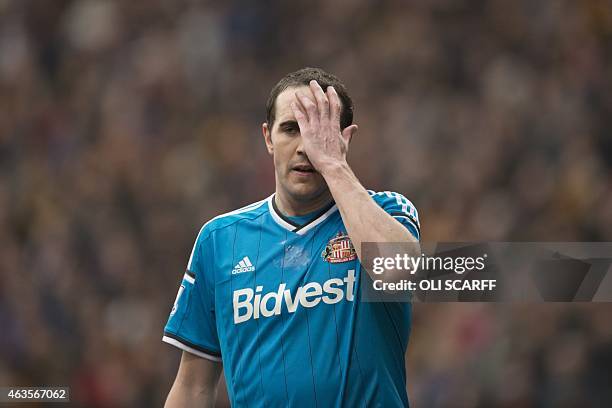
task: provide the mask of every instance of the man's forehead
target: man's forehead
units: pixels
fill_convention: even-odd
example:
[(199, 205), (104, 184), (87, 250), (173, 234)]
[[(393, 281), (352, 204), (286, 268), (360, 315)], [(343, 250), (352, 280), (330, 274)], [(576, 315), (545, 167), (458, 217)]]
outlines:
[(305, 86), (294, 87), (290, 87), (281, 92), (276, 99), (275, 106), (276, 122), (281, 122), (290, 119), (294, 120), (294, 116), (291, 107), (291, 102), (295, 102), (295, 93), (297, 90), (301, 90), (313, 98), (311, 91), (309, 87), (304, 85)]

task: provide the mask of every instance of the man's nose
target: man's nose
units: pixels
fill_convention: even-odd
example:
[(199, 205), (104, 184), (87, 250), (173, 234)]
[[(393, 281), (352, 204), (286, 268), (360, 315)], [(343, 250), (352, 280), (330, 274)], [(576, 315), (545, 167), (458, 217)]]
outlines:
[(299, 155), (305, 155), (304, 145), (303, 144), (303, 140), (300, 135), (298, 142), (298, 145), (296, 149), (296, 153)]

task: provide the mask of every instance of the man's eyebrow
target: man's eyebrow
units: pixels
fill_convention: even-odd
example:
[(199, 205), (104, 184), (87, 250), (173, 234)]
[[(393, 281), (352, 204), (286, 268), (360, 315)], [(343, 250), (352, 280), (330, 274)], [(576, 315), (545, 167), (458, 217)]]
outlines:
[(296, 126), (298, 125), (297, 121), (293, 120), (287, 120), (289, 121), (284, 121), (279, 124), (279, 127), (287, 127)]

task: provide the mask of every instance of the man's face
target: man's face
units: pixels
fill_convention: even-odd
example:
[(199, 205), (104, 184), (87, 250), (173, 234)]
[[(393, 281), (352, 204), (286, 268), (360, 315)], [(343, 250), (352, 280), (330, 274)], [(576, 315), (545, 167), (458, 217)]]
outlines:
[(264, 122), (262, 128), (268, 152), (273, 156), (276, 176), (276, 188), (296, 201), (307, 202), (317, 198), (328, 191), (328, 187), (320, 173), (314, 170), (305, 153), (303, 147), (299, 127), (291, 108), (290, 104), (295, 101), (295, 91), (299, 89), (315, 101), (308, 86), (288, 88), (278, 95), (275, 104), (275, 119), (271, 130)]

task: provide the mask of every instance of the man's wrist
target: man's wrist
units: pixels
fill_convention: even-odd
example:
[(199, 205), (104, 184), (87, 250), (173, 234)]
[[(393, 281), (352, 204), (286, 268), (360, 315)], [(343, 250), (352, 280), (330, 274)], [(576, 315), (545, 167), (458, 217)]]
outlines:
[(334, 162), (324, 165), (319, 171), (325, 180), (329, 183), (330, 179), (332, 179), (342, 174), (350, 173), (351, 171), (350, 167), (346, 161), (340, 162)]

